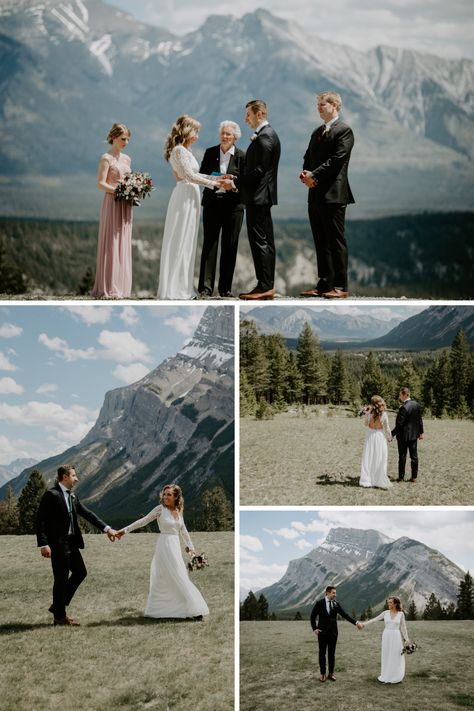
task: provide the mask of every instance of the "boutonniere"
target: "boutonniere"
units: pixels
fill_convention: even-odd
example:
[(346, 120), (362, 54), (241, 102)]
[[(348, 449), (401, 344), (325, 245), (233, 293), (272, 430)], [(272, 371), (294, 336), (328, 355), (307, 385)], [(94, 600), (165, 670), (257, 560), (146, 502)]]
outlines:
[(251, 135), (250, 140), (252, 141), (256, 140), (256, 139), (258, 136), (259, 135), (255, 132)]
[(70, 494), (72, 500), (75, 501), (76, 499), (76, 495), (73, 493)]

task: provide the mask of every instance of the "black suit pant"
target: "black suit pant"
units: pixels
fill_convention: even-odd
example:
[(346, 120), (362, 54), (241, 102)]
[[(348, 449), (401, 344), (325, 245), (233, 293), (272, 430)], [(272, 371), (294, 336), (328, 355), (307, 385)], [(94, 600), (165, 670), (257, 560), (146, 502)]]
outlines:
[(325, 630), (320, 632), (318, 636), (319, 654), (319, 661), (320, 673), (325, 676), (326, 672), (326, 654), (327, 652), (328, 664), (328, 673), (333, 675), (335, 666), (335, 652), (337, 643), (338, 633), (331, 631)]
[(203, 224), (204, 238), (201, 258), (198, 291), (212, 293), (214, 289), (219, 239), (221, 234), (221, 251), (219, 263), (219, 272), (218, 291), (221, 296), (231, 292), (236, 261), (239, 237), (244, 215), (243, 209), (229, 203), (229, 198), (224, 197), (214, 197), (212, 204), (205, 206), (203, 210)]
[(308, 213), (316, 252), (319, 280), (316, 288), (322, 291), (330, 291), (336, 287), (346, 291), (348, 283), (347, 275), (348, 261), (348, 251), (345, 236), (345, 219), (346, 205), (329, 203), (316, 203), (310, 202), (308, 206)]
[(418, 441), (417, 439), (411, 440), (400, 440), (397, 436), (398, 456), (399, 454), (398, 465), (398, 475), (399, 479), (403, 479), (405, 475), (405, 469), (407, 456), (407, 452), (409, 451), (411, 463), (411, 476), (413, 479), (417, 479), (418, 469), (418, 462), (417, 445)]
[(274, 288), (275, 260), (275, 251), (273, 225), (270, 205), (246, 205), (246, 216), (248, 237), (254, 263), (257, 281), (257, 289), (264, 291), (268, 291)]
[(65, 607), (69, 605), (77, 589), (87, 575), (87, 571), (80, 552), (73, 537), (69, 536), (68, 539), (55, 546), (51, 546), (51, 560), (54, 578), (53, 591), (53, 611), (55, 619), (63, 619), (66, 615)]

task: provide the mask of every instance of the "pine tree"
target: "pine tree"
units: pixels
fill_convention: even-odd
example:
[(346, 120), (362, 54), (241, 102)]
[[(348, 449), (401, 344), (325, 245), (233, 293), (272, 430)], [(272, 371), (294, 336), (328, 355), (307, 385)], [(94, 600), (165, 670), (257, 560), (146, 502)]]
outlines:
[(257, 403), (254, 391), (249, 382), (245, 369), (241, 368), (240, 373), (240, 413), (241, 417), (255, 414)]
[(226, 531), (233, 530), (233, 514), (231, 505), (225, 494), (223, 486), (217, 486), (203, 493), (201, 504), (202, 508), (201, 529), (205, 531)]
[(261, 397), (266, 397), (270, 381), (270, 376), (268, 363), (265, 351), (265, 337), (260, 334), (254, 322), (245, 320), (241, 323), (240, 338), (240, 358), (241, 368), (245, 370), (248, 381), (253, 390), (258, 401)]
[(258, 606), (256, 597), (252, 591), (250, 591), (240, 608), (240, 620), (257, 620), (257, 610)]
[(367, 403), (370, 402), (371, 396), (378, 395), (384, 398), (386, 397), (387, 385), (386, 381), (382, 373), (380, 366), (371, 352), (370, 351), (365, 362), (362, 376), (361, 389), (361, 396), (363, 401)]
[(93, 288), (94, 284), (94, 273), (90, 265), (86, 270), (82, 277), (81, 281), (77, 288), (77, 295), (81, 296), (90, 294)]
[(298, 338), (297, 351), (297, 366), (302, 379), (303, 402), (306, 404), (313, 404), (319, 402), (323, 402), (327, 394), (327, 379), (326, 362), (320, 348), (318, 340), (314, 335), (308, 323), (305, 323), (303, 330)]
[(298, 369), (296, 358), (294, 353), (288, 350), (287, 357), (286, 371), (287, 375), (286, 377), (285, 398), (286, 402), (290, 404), (300, 402), (302, 398), (303, 382), (301, 375)]
[(368, 620), (372, 618), (373, 614), (373, 611), (371, 606), (369, 603), (369, 605), (366, 612), (366, 617)]
[(328, 395), (330, 402), (336, 405), (340, 405), (348, 403), (350, 399), (349, 392), (349, 379), (346, 364), (342, 352), (338, 350), (332, 359), (330, 369), (328, 381)]
[(425, 609), (423, 613), (423, 620), (440, 620), (443, 614), (441, 605), (440, 601), (436, 597), (434, 593), (431, 593), (426, 605)]
[(41, 473), (35, 468), (31, 473), (27, 483), (21, 493), (18, 500), (19, 530), (19, 534), (31, 534), (36, 532), (36, 517), (40, 501), (47, 488), (46, 483)]
[(295, 615), (294, 620), (297, 621), (301, 621), (303, 619), (301, 614), (299, 610), (298, 610)]
[(8, 259), (5, 245), (3, 239), (0, 239), (0, 293), (10, 294), (15, 295), (25, 293), (28, 289), (28, 281), (26, 277), (10, 258)]
[(460, 619), (474, 619), (474, 598), (473, 579), (468, 570), (465, 575), (464, 579), (460, 581), (457, 599), (457, 607), (456, 616)]
[(268, 607), (268, 601), (262, 593), (257, 600), (257, 618), (255, 619), (267, 621), (268, 619), (269, 612)]
[(416, 621), (417, 619), (417, 610), (416, 605), (414, 600), (411, 600), (407, 613), (407, 620)]
[(451, 369), (448, 352), (444, 351), (441, 357), (437, 360), (434, 368), (432, 372), (432, 389), (433, 395), (432, 412), (435, 417), (441, 417), (445, 416), (451, 403)]
[(285, 394), (288, 371), (287, 370), (287, 350), (285, 342), (282, 336), (274, 334), (267, 338), (267, 349), (268, 367), (270, 379), (268, 398), (269, 402), (279, 410), (285, 409)]
[(0, 535), (13, 535), (18, 533), (19, 517), (17, 503), (13, 493), (12, 487), (8, 485), (6, 499), (0, 502)]
[(469, 357), (467, 337), (465, 331), (462, 329), (457, 332), (452, 344), (449, 357), (451, 369), (451, 378), (450, 397), (451, 411), (461, 417), (463, 413), (458, 411), (462, 400), (465, 404), (469, 382)]
[(418, 401), (421, 397), (422, 392), (421, 379), (413, 363), (412, 358), (408, 356), (400, 369), (396, 384), (396, 394), (397, 400), (399, 392), (402, 387), (408, 387), (410, 390), (410, 397)]

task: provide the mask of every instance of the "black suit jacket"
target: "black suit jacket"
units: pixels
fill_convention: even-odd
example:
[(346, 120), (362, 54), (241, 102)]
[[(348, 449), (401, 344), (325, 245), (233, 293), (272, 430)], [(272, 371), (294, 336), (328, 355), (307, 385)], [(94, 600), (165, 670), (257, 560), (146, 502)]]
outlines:
[[(200, 168), (200, 173), (210, 175), (214, 172), (220, 173), (220, 144), (206, 149)], [(238, 177), (243, 173), (245, 162), (245, 152), (235, 146), (235, 152), (230, 159), (228, 169), (228, 173)], [(223, 200), (234, 209), (244, 209), (242, 197), (240, 192), (227, 191), (223, 197), (218, 199)], [(202, 205), (205, 207), (212, 205), (215, 199), (216, 190), (206, 187), (203, 192)]]
[(270, 206), (277, 204), (277, 177), (281, 148), (278, 136), (272, 127), (268, 124), (258, 132), (256, 137), (250, 144), (247, 150), (245, 168), (244, 173), (235, 182), (236, 186), (243, 191), (245, 205)]
[(348, 180), (348, 167), (352, 149), (354, 144), (353, 130), (346, 124), (338, 120), (330, 128), (329, 133), (323, 134), (323, 125), (313, 132), (304, 158), (303, 169), (312, 172), (314, 178), (318, 183), (316, 187), (308, 189), (308, 203), (327, 203), (350, 204), (355, 202)]
[(392, 435), (401, 441), (405, 441), (416, 440), (424, 432), (422, 416), (422, 407), (414, 400), (409, 399), (402, 404), (397, 414), (395, 427), (392, 431)]
[(338, 602), (334, 600), (332, 614), (328, 614), (326, 607), (326, 600), (323, 598), (315, 603), (311, 613), (310, 620), (313, 631), (318, 628), (323, 632), (329, 632), (337, 635), (337, 616), (338, 614), (350, 622), (355, 625), (356, 621), (351, 616), (346, 613)]
[[(54, 547), (60, 546), (67, 541), (70, 522), (69, 514), (63, 492), (58, 483), (44, 494), (41, 500), (37, 516), (37, 541), (39, 547), (47, 545)], [(84, 548), (84, 542), (77, 519), (78, 514), (103, 532), (107, 525), (91, 511), (81, 504), (77, 496), (73, 493), (73, 514), (75, 542), (78, 548)]]

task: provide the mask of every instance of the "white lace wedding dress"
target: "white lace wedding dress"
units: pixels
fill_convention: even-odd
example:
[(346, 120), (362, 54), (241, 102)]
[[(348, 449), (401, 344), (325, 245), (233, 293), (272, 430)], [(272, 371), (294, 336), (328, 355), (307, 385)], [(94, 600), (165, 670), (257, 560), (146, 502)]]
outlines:
[(196, 250), (200, 216), (200, 194), (199, 185), (215, 188), (217, 178), (199, 173), (199, 165), (193, 154), (181, 144), (173, 148), (169, 160), (178, 182), (172, 192), (168, 206), (165, 223), (160, 263), (158, 299), (192, 299), (196, 296), (193, 285)]
[(385, 626), (382, 636), (381, 649), (381, 672), (378, 680), (385, 683), (398, 683), (403, 680), (405, 673), (405, 655), (402, 654), (403, 646), (402, 638), (406, 641), (408, 637), (404, 613), (399, 610), (393, 618), (389, 610), (386, 610), (374, 618), (364, 622), (364, 626), (374, 622), (384, 620)]
[(181, 514), (176, 519), (168, 508), (160, 504), (144, 517), (124, 528), (126, 533), (149, 524), (152, 520), (157, 520), (160, 529), (150, 572), (150, 585), (148, 598), (144, 614), (148, 617), (159, 618), (183, 618), (209, 614), (209, 609), (202, 595), (190, 580), (182, 555), (179, 536), (181, 535), (186, 546), (195, 550)]
[(380, 421), (374, 420), (371, 413), (367, 413), (364, 418), (364, 423), (368, 428), (365, 440), (362, 458), (359, 485), (363, 487), (376, 487), (386, 489), (393, 487), (387, 474), (388, 458), (388, 451), (387, 442), (392, 440), (387, 412), (383, 411)]

